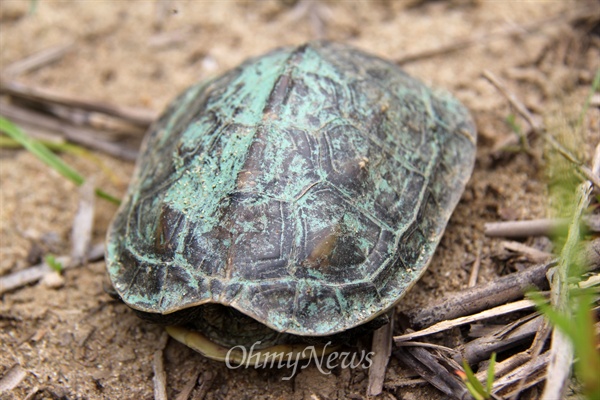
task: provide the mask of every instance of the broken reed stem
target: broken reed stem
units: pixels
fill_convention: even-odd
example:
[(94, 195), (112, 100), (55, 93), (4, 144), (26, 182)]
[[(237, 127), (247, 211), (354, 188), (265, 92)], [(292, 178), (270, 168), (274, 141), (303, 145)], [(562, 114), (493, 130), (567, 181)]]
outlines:
[[(550, 325), (547, 319), (540, 315), (539, 317), (542, 319), (541, 325), (537, 330), (533, 342), (530, 347), (526, 352), (529, 356), (531, 360), (537, 360), (541, 353), (548, 337), (551, 331)], [(510, 400), (517, 400), (520, 394), (524, 389), (534, 367), (532, 363), (523, 366), (524, 373), (513, 392), (512, 396)]]
[(594, 176), (599, 177), (600, 177), (600, 143), (596, 146), (593, 158), (592, 170), (591, 171)]
[(472, 267), (469, 279), (468, 285), (469, 289), (476, 286), (480, 268), (481, 263), (482, 243), (483, 242), (479, 242), (478, 245), (477, 251), (477, 255)]
[[(569, 288), (569, 268), (577, 257), (581, 220), (584, 210), (588, 207), (592, 186), (591, 182), (587, 181), (578, 186), (577, 197), (577, 206), (574, 213), (565, 244), (561, 253), (559, 263), (554, 274), (551, 286), (551, 305), (559, 312), (563, 313), (568, 312)], [(554, 326), (552, 334), (552, 346), (550, 350), (550, 361), (546, 375), (546, 380), (542, 400), (550, 400), (558, 398), (563, 398), (570, 375), (574, 352), (573, 345), (564, 332)]]
[(164, 331), (159, 342), (159, 348), (154, 352), (153, 359), (153, 369), (154, 375), (153, 379), (154, 387), (154, 396), (155, 400), (168, 400), (167, 391), (167, 378), (166, 373), (164, 367), (164, 351), (166, 347), (168, 339), (168, 336)]
[(392, 347), (393, 336), (394, 314), (392, 314), (389, 323), (379, 328), (373, 334), (371, 351), (374, 352), (373, 363), (369, 369), (369, 375), (367, 392), (369, 396), (378, 396), (382, 391), (387, 367), (391, 353)]
[(416, 332), (412, 332), (393, 337), (396, 343), (412, 340), (416, 338), (441, 332), (461, 325), (494, 317), (519, 311), (527, 310), (532, 308), (536, 305), (533, 301), (524, 299), (518, 301), (487, 309), (484, 311), (474, 314), (458, 318), (443, 321)]
[(517, 221), (513, 221), (486, 223), (484, 226), (484, 234), (489, 237), (498, 237), (519, 238), (535, 236), (549, 236), (553, 233), (558, 231), (561, 227), (565, 227), (567, 224), (567, 219), (535, 219), (537, 220)]
[[(468, 398), (468, 392), (466, 387), (456, 374), (449, 372), (461, 368), (453, 360), (445, 358), (440, 354), (436, 354), (421, 347), (406, 347), (393, 351), (394, 355), (404, 364), (446, 395), (448, 398), (463, 399)], [(450, 370), (447, 366), (451, 366)]]
[[(520, 221), (509, 221), (488, 223), (484, 224), (484, 233), (486, 236), (493, 237), (523, 238), (534, 236), (550, 236), (567, 229), (570, 223), (569, 219), (563, 218), (548, 218), (544, 219), (539, 219)], [(582, 220), (586, 227), (593, 232), (600, 232), (600, 215), (589, 215), (583, 217)]]

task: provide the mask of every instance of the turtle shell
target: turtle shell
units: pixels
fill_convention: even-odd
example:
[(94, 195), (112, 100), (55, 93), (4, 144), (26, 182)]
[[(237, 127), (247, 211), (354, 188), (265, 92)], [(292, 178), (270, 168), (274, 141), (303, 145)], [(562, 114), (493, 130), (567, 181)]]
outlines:
[(346, 45), (315, 41), (298, 47), (280, 49), (250, 60), (212, 80), (191, 87), (177, 98), (151, 129), (144, 143), (129, 190), (110, 228), (107, 241), (107, 266), (114, 288), (128, 306), (147, 313), (165, 314), (209, 303), (227, 305), (277, 331), (306, 336), (330, 335), (366, 323), (395, 305), (424, 272), (470, 176), (474, 162), (477, 132), (467, 110), (451, 95), (433, 91), (391, 63)]

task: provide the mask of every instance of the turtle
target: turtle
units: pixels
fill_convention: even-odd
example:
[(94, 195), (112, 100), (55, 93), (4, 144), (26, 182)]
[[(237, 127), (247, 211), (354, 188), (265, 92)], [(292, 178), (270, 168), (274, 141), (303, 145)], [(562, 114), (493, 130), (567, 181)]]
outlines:
[(467, 109), (448, 92), (431, 89), (390, 62), (346, 44), (326, 41), (316, 41), (297, 46), (280, 48), (251, 59), (217, 77), (191, 86), (172, 102), (146, 135), (127, 193), (107, 233), (106, 260), (110, 282), (119, 298), (145, 320), (166, 325), (170, 335), (210, 358), (221, 360), (235, 347), (296, 352), (308, 343), (326, 349), (361, 335), (384, 323), (387, 315), (425, 271), (472, 172), (476, 147), (476, 127)]

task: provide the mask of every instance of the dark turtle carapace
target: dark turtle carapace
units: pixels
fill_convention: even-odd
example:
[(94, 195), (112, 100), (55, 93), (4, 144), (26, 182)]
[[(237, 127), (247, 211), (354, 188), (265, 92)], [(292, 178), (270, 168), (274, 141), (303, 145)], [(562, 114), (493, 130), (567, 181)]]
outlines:
[(108, 232), (106, 262), (112, 285), (122, 300), (144, 318), (169, 325), (171, 335), (212, 358), (223, 358), (217, 350), (205, 350), (208, 342), (223, 350), (237, 345), (267, 348), (344, 339), (347, 333), (361, 332), (377, 325), (373, 321), (390, 310), (423, 274), (472, 172), (476, 143), (476, 129), (466, 109), (449, 94), (433, 91), (391, 63), (343, 44), (315, 42), (296, 47), (279, 49), (250, 60), (216, 78), (187, 89), (168, 108), (146, 137), (129, 190)]

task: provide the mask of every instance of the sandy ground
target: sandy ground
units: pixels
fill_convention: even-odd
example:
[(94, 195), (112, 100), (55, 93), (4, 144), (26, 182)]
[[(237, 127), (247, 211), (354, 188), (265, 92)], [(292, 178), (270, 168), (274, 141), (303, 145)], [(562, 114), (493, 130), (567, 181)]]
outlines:
[[(165, 1), (164, 16), (157, 20), (161, 7), (156, 1), (40, 1), (34, 14), (28, 14), (31, 1), (0, 1), (0, 67), (52, 46), (74, 42), (75, 50), (57, 62), (19, 77), (19, 82), (121, 105), (144, 107), (159, 111), (186, 86), (229, 69), (247, 58), (281, 45), (297, 44), (320, 37), (341, 41), (390, 59), (480, 37), (478, 44), (406, 63), (403, 68), (426, 83), (452, 91), (472, 112), (479, 129), (477, 160), (474, 173), (427, 273), (399, 306), (399, 310), (417, 308), (467, 285), (470, 266), (481, 245), (482, 261), (480, 283), (510, 272), (495, 256), (499, 240), (483, 237), (484, 222), (545, 217), (548, 209), (543, 141), (533, 136), (530, 153), (498, 150), (500, 145), (515, 134), (506, 119), (514, 113), (500, 93), (481, 76), (488, 69), (503, 79), (532, 112), (548, 121), (578, 117), (600, 60), (600, 26), (586, 24), (585, 18), (569, 19), (571, 13), (595, 2), (532, 1), (514, 2), (465, 0), (447, 1), (346, 1), (314, 3), (287, 1)], [(139, 321), (127, 307), (112, 300), (103, 292), (104, 262), (99, 262), (66, 272), (58, 284), (36, 284), (4, 294), (0, 301), (0, 377), (17, 363), (27, 371), (26, 378), (3, 398), (149, 399), (153, 397), (153, 358), (163, 336), (162, 328)], [(0, 150), (0, 275), (9, 274), (37, 263), (46, 253), (69, 254), (70, 232), (79, 197), (78, 189), (25, 151)], [(230, 370), (169, 339), (165, 352), (169, 397), (174, 398), (186, 384), (200, 378), (192, 394), (193, 398), (315, 399), (362, 398), (366, 394), (367, 370), (337, 368), (323, 375), (314, 365), (302, 370), (291, 380), (282, 380), (290, 370)], [(65, 154), (63, 158), (112, 194), (123, 194), (134, 165), (98, 153), (102, 168), (95, 160)], [(442, 394), (429, 386), (395, 387), (394, 380), (409, 373), (392, 357), (382, 398), (411, 399), (439, 398)], [(578, 156), (588, 164), (600, 136), (598, 107), (589, 108), (580, 131), (570, 133), (578, 144)], [(102, 242), (115, 207), (101, 200), (97, 202), (93, 243)], [(461, 343), (460, 332), (443, 340), (447, 344)], [(525, 131), (528, 125), (517, 116), (516, 122)], [(176, 37), (169, 44), (159, 43), (166, 36)], [(518, 34), (488, 37), (509, 30)], [(534, 388), (527, 397), (537, 396)]]

